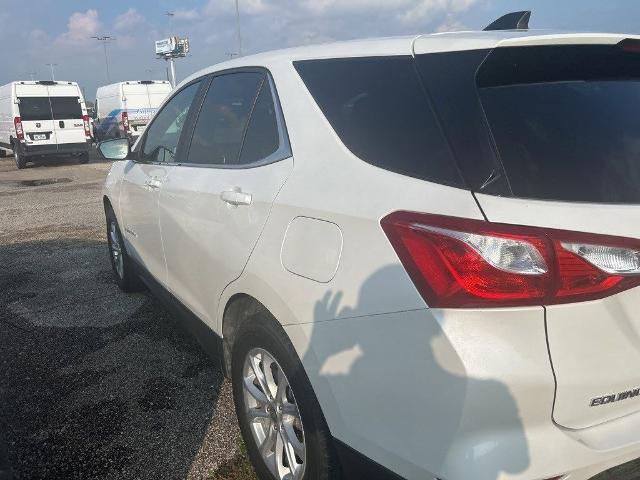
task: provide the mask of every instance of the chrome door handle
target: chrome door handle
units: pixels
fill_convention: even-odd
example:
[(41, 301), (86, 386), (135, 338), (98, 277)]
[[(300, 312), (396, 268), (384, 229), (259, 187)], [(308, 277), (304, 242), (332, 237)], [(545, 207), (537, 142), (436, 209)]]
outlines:
[(237, 206), (242, 205), (250, 205), (252, 202), (252, 195), (241, 191), (235, 190), (229, 191), (223, 191), (221, 194), (221, 199), (225, 202), (231, 205)]

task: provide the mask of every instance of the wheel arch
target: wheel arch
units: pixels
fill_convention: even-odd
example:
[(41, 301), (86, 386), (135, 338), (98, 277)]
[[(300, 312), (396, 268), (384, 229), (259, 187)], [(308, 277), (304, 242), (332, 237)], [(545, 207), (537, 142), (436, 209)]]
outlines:
[(226, 302), (222, 319), (223, 359), (224, 371), (225, 375), (230, 378), (231, 374), (231, 356), (234, 343), (237, 338), (237, 334), (241, 327), (252, 317), (260, 312), (280, 327), (280, 325), (274, 316), (261, 302), (251, 295), (244, 293), (235, 293)]

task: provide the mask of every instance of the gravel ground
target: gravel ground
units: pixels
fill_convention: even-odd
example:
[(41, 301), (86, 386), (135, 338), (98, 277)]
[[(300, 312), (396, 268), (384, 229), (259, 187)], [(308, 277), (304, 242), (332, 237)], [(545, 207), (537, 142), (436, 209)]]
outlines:
[(113, 282), (104, 238), (101, 187), (110, 164), (93, 160), (85, 166), (66, 160), (16, 171), (12, 158), (0, 159), (0, 475), (3, 479), (2, 459), (7, 456), (14, 478), (86, 478), (187, 479), (207, 478), (218, 466), (237, 455), (239, 437), (229, 384), (223, 379), (219, 366), (210, 360), (184, 328), (149, 294), (122, 294)]

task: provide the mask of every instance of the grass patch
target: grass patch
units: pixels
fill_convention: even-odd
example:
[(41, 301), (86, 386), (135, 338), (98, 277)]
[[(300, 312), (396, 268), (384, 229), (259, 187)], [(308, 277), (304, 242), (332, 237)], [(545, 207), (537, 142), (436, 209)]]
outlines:
[(240, 442), (237, 454), (232, 459), (225, 462), (216, 469), (208, 478), (210, 480), (257, 480), (255, 472), (247, 454), (246, 448), (243, 442)]

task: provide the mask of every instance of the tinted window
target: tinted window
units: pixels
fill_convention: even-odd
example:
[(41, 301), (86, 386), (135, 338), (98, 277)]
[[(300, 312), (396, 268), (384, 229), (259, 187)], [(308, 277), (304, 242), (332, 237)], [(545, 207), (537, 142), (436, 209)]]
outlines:
[(273, 97), (269, 82), (265, 80), (262, 85), (260, 92), (254, 106), (246, 133), (239, 164), (249, 164), (264, 159), (278, 150), (279, 144), (279, 134), (275, 106), (274, 107)]
[(188, 86), (179, 92), (172, 98), (168, 102), (156, 116), (147, 130), (143, 148), (140, 157), (141, 161), (146, 161), (173, 162), (182, 130), (185, 122), (186, 122), (190, 107), (198, 91), (201, 82), (197, 82)]
[(50, 103), (49, 97), (19, 97), (19, 110), (22, 121), (52, 120), (51, 104)]
[(496, 156), (478, 94), (476, 83), (476, 73), (479, 67), (488, 54), (489, 50), (471, 50), (466, 51), (423, 54), (415, 57), (416, 64), (429, 93), (435, 109), (445, 131), (466, 184), (470, 189), (483, 193), (499, 195), (511, 195), (510, 189), (501, 165)]
[(82, 109), (78, 97), (50, 97), (53, 114), (53, 118), (56, 120), (75, 119), (82, 119)]
[(295, 62), (295, 66), (312, 95), (342, 141), (355, 155), (367, 162), (385, 169), (414, 177), (460, 186), (461, 181), (455, 164), (421, 84), (410, 57), (393, 57), (337, 59)]
[(214, 78), (204, 100), (195, 126), (188, 157), (188, 163), (201, 164), (232, 165), (238, 164), (240, 151), (248, 120), (256, 99), (260, 87), (265, 78), (264, 74), (247, 72), (223, 75)]
[(627, 53), (617, 47), (570, 46), (566, 47), (536, 47), (499, 49), (489, 58), (478, 76), (481, 98), (503, 163), (515, 197), (610, 203), (640, 203), (640, 135), (636, 123), (640, 105), (640, 55)]

